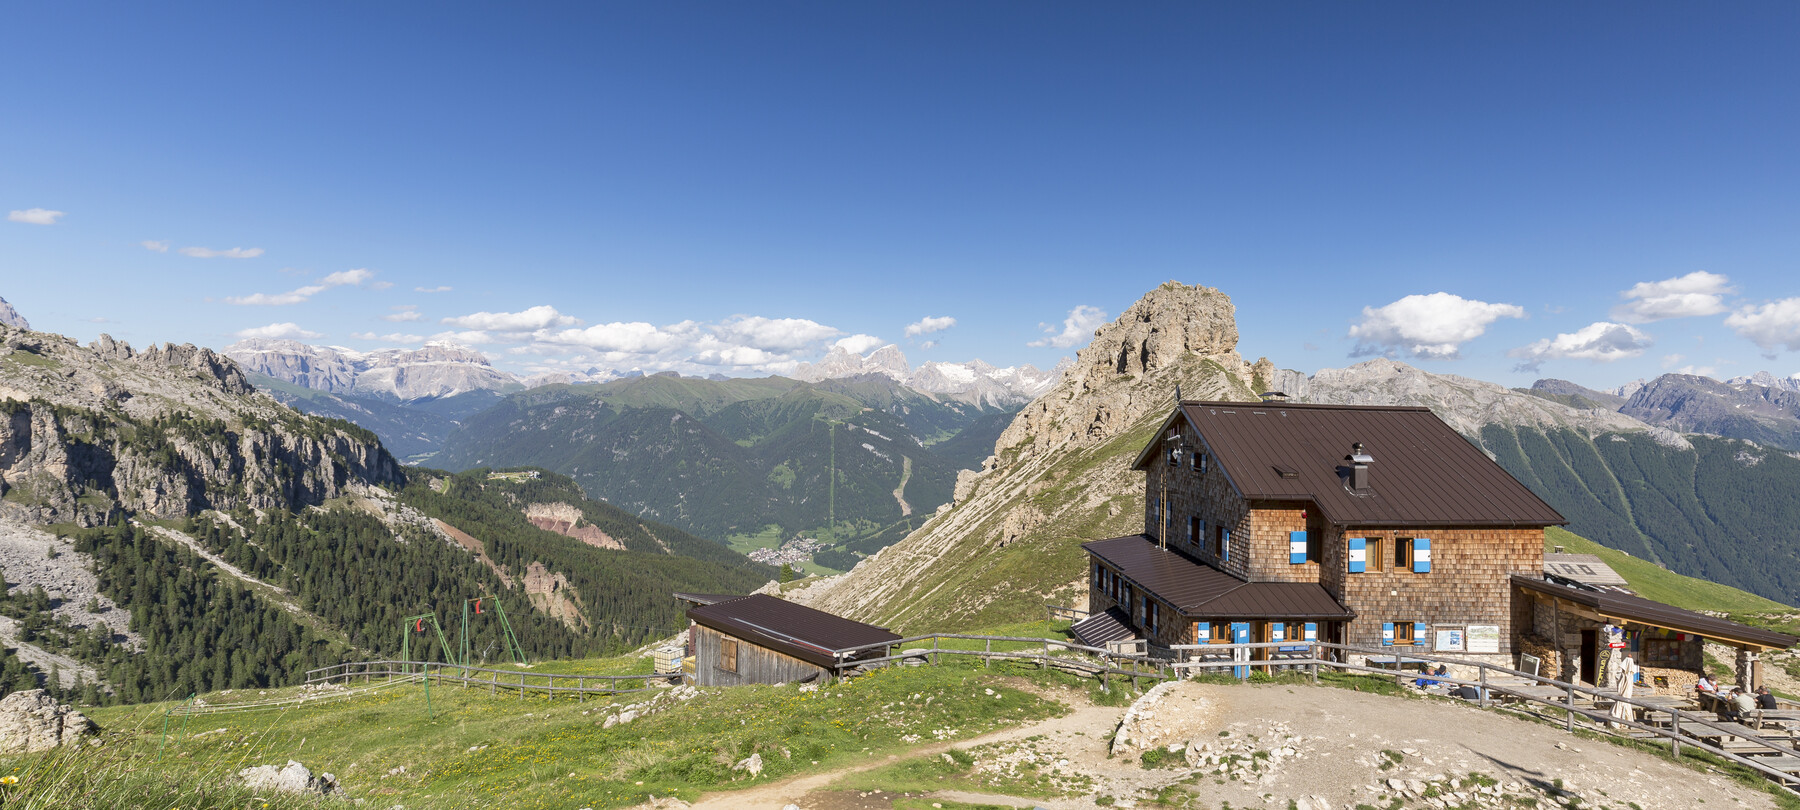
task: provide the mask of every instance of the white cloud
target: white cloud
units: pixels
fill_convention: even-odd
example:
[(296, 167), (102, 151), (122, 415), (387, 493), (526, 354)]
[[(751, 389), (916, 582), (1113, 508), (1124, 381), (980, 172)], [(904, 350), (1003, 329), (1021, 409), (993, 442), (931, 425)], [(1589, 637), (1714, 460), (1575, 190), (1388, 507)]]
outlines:
[(920, 344), (920, 348), (924, 350), (929, 350), (934, 349), (939, 345), (939, 341), (935, 340), (930, 340)]
[(326, 276), (320, 283), (301, 287), (287, 292), (271, 294), (258, 293), (247, 296), (228, 296), (225, 300), (228, 304), (248, 306), (281, 306), (299, 304), (307, 301), (313, 296), (333, 287), (357, 285), (368, 285), (369, 280), (373, 278), (373, 272), (366, 269), (335, 272)]
[(170, 248), (170, 244), (168, 241), (146, 240), (139, 244), (151, 252), (166, 253)]
[(719, 324), (715, 330), (720, 339), (730, 343), (746, 345), (767, 350), (793, 350), (803, 348), (819, 341), (843, 335), (842, 331), (807, 319), (786, 318), (778, 319), (739, 315)]
[(942, 316), (944, 317), (926, 317), (905, 327), (904, 332), (905, 337), (914, 337), (920, 335), (938, 332), (955, 326), (957, 322), (954, 317)]
[(392, 333), (384, 335), (379, 335), (372, 332), (355, 332), (350, 335), (354, 338), (364, 340), (404, 344), (418, 344), (425, 340), (425, 336), (400, 333)]
[(1364, 307), (1362, 322), (1351, 327), (1348, 335), (1358, 340), (1351, 356), (1392, 353), (1396, 351), (1430, 359), (1453, 359), (1458, 356), (1461, 345), (1483, 334), (1488, 326), (1500, 318), (1525, 318), (1527, 313), (1519, 306), (1466, 299), (1449, 293), (1438, 292), (1426, 295), (1409, 295), (1380, 308)]
[(661, 329), (646, 322), (618, 322), (562, 331), (551, 337), (551, 342), (608, 352), (618, 352), (628, 354), (661, 354), (696, 342), (696, 324), (692, 321), (685, 321)]
[(238, 338), (263, 338), (312, 339), (324, 336), (320, 333), (306, 330), (291, 322), (270, 324), (265, 326), (245, 329), (235, 333)]
[(339, 286), (364, 284), (373, 278), (373, 272), (367, 269), (358, 269), (331, 273), (324, 278), (321, 283), (326, 286)]
[(1026, 344), (1032, 347), (1047, 347), (1068, 348), (1091, 339), (1093, 331), (1106, 322), (1107, 313), (1096, 307), (1085, 305), (1078, 305), (1072, 309), (1064, 320), (1060, 332), (1051, 324), (1040, 323), (1040, 328), (1049, 336)]
[(878, 337), (866, 334), (855, 334), (835, 341), (832, 345), (853, 354), (862, 355), (880, 346), (885, 345), (885, 341)]
[(222, 250), (215, 250), (203, 247), (183, 247), (178, 252), (184, 255), (197, 258), (232, 258), (243, 259), (259, 257), (266, 252), (261, 248), (252, 248), (246, 249), (238, 247)]
[(439, 293), (452, 291), (454, 287), (446, 286), (427, 287), (419, 286), (414, 288), (414, 292), (427, 293)]
[(1781, 346), (1790, 351), (1800, 351), (1800, 298), (1788, 298), (1760, 305), (1749, 305), (1742, 307), (1727, 317), (1723, 323), (1742, 337), (1751, 341), (1761, 348), (1766, 357), (1773, 358)]
[(1704, 366), (1688, 365), (1675, 369), (1676, 373), (1690, 375), (1717, 378), (1717, 366)]
[(550, 305), (539, 305), (517, 313), (495, 312), (479, 312), (468, 315), (442, 319), (442, 323), (470, 330), (506, 332), (532, 332), (553, 327), (578, 326), (581, 320), (560, 313)]
[(1678, 353), (1663, 356), (1661, 363), (1662, 367), (1666, 369), (1673, 368), (1683, 360), (1685, 356)]
[(382, 319), (391, 322), (414, 322), (422, 319), (422, 315), (415, 311), (408, 310), (389, 314), (381, 316)]
[(1613, 318), (1629, 323), (1641, 323), (1672, 318), (1713, 315), (1726, 311), (1723, 296), (1734, 292), (1726, 275), (1697, 271), (1683, 276), (1652, 282), (1639, 282), (1619, 295), (1627, 301), (1614, 309)]
[(54, 225), (60, 217), (64, 217), (66, 212), (37, 208), (20, 210), (11, 210), (8, 216), (9, 221), (40, 225)]
[(1609, 362), (1641, 356), (1653, 342), (1650, 335), (1631, 325), (1601, 321), (1591, 324), (1572, 333), (1559, 334), (1510, 351), (1507, 355), (1522, 359), (1516, 369), (1534, 371), (1545, 361), (1556, 359), (1584, 359), (1596, 362)]

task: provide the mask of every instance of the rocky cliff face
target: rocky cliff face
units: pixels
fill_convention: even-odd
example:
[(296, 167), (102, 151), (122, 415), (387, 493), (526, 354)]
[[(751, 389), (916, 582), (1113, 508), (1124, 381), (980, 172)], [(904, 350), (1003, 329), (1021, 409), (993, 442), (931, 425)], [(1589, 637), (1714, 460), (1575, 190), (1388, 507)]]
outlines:
[(1591, 435), (1609, 432), (1647, 432), (1664, 444), (1686, 448), (1688, 442), (1675, 432), (1658, 428), (1626, 415), (1604, 410), (1580, 409), (1556, 401), (1508, 389), (1499, 385), (1465, 377), (1430, 373), (1384, 357), (1345, 368), (1320, 370), (1310, 378), (1303, 394), (1295, 398), (1300, 401), (1355, 405), (1395, 405), (1428, 407), (1454, 429), (1466, 436), (1478, 436), (1483, 426), (1495, 424), (1511, 427), (1569, 427)]
[(343, 495), (359, 484), (397, 481), (399, 468), (371, 433), (350, 425), (307, 418), (255, 392), (236, 363), (201, 347), (168, 345), (137, 352), (105, 335), (86, 348), (60, 336), (6, 329), (0, 332), (0, 514), (29, 522), (98, 525), (122, 510), (159, 518), (181, 517), (203, 509), (266, 508), (294, 509)]
[(1619, 409), (1621, 413), (1649, 423), (1686, 433), (1701, 433), (1748, 440), (1789, 450), (1800, 450), (1800, 392), (1747, 382), (1732, 384), (1701, 376), (1666, 373), (1637, 390)]
[(391, 397), (402, 401), (449, 397), (474, 391), (509, 391), (522, 387), (518, 377), (491, 367), (487, 358), (473, 349), (447, 343), (429, 343), (420, 349), (387, 349), (364, 353), (338, 347), (314, 346), (290, 340), (249, 339), (227, 346), (225, 354), (254, 372), (286, 382), (328, 392)]
[(24, 317), (17, 312), (4, 298), (0, 298), (0, 324), (22, 330), (29, 330), (31, 327)]
[(1046, 599), (1067, 604), (1084, 594), (1082, 542), (1138, 531), (1142, 521), (1142, 478), (1129, 464), (1174, 405), (1176, 387), (1189, 399), (1252, 400), (1255, 369), (1238, 357), (1234, 308), (1228, 296), (1215, 289), (1170, 283), (1153, 290), (1110, 325), (1102, 327), (1052, 389), (1027, 406), (1002, 434), (984, 470), (959, 476), (955, 501), (904, 540), (863, 561), (850, 572), (793, 595), (822, 609), (900, 628), (967, 626), (1039, 616)]

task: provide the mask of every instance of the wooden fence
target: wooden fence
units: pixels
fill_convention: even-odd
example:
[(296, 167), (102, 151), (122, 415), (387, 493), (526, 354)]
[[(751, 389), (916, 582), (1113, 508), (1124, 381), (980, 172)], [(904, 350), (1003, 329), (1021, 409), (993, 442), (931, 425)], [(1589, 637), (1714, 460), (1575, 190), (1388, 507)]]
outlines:
[(384, 660), (344, 663), (307, 671), (307, 684), (362, 682), (369, 685), (378, 679), (392, 680), (397, 678), (412, 682), (428, 679), (434, 682), (452, 684), (462, 688), (487, 687), (492, 695), (501, 691), (516, 692), (522, 701), (528, 693), (541, 694), (548, 698), (563, 696), (584, 700), (587, 695), (608, 696), (649, 690), (652, 682), (678, 682), (681, 674), (621, 675), (582, 675), (529, 672), (475, 667), (441, 663)]
[[(936, 665), (943, 655), (981, 658), (985, 668), (997, 659), (1036, 662), (1044, 669), (1056, 669), (1099, 679), (1109, 689), (1111, 677), (1129, 678), (1135, 689), (1139, 679), (1164, 680), (1177, 676), (1169, 668), (1171, 661), (1144, 655), (1125, 654), (1057, 639), (944, 633), (908, 637), (899, 640), (843, 649), (835, 652), (840, 669), (925, 663)], [(903, 647), (930, 641), (931, 649)], [(881, 650), (881, 656), (865, 657), (872, 650)], [(995, 649), (996, 643), (1015, 649)], [(982, 642), (981, 649), (974, 648), (971, 642)]]

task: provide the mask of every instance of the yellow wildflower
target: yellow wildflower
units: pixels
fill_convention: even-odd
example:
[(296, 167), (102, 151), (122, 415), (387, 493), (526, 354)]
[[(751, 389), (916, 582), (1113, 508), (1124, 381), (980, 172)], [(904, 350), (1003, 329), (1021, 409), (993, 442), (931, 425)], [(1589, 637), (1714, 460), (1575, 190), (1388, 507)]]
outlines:
[(17, 776), (12, 775), (8, 775), (0, 778), (0, 785), (12, 785), (17, 784), (19, 780)]

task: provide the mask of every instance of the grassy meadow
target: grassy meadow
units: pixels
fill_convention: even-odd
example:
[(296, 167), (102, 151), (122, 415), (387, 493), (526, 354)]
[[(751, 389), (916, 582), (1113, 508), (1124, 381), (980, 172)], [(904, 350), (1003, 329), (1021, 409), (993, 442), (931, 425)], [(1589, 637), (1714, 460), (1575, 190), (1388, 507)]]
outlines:
[[(652, 795), (691, 798), (705, 792), (736, 789), (807, 772), (824, 771), (1063, 714), (1069, 708), (1019, 687), (1056, 684), (1096, 690), (1099, 684), (1021, 662), (996, 662), (990, 670), (974, 659), (945, 656), (939, 666), (897, 667), (807, 692), (797, 685), (708, 689), (689, 701), (672, 700), (663, 689), (599, 699), (527, 697), (440, 685), (425, 686), (403, 682), (363, 695), (261, 711), (173, 718), (164, 743), (165, 703), (90, 709), (89, 715), (104, 728), (97, 748), (0, 759), (0, 771), (20, 778), (5, 789), (4, 807), (13, 808), (207, 810), (339, 806), (312, 798), (252, 794), (238, 786), (238, 770), (298, 760), (314, 771), (335, 774), (351, 798), (382, 808), (609, 808), (639, 804)], [(648, 659), (624, 657), (539, 663), (527, 670), (535, 674), (624, 674), (645, 672)], [(664, 708), (625, 724), (603, 727), (608, 715), (656, 696)], [(295, 695), (297, 688), (202, 695), (212, 705)], [(1038, 623), (991, 629), (999, 634), (1061, 636), (1055, 625)], [(755, 753), (765, 769), (755, 780), (732, 766)]]

